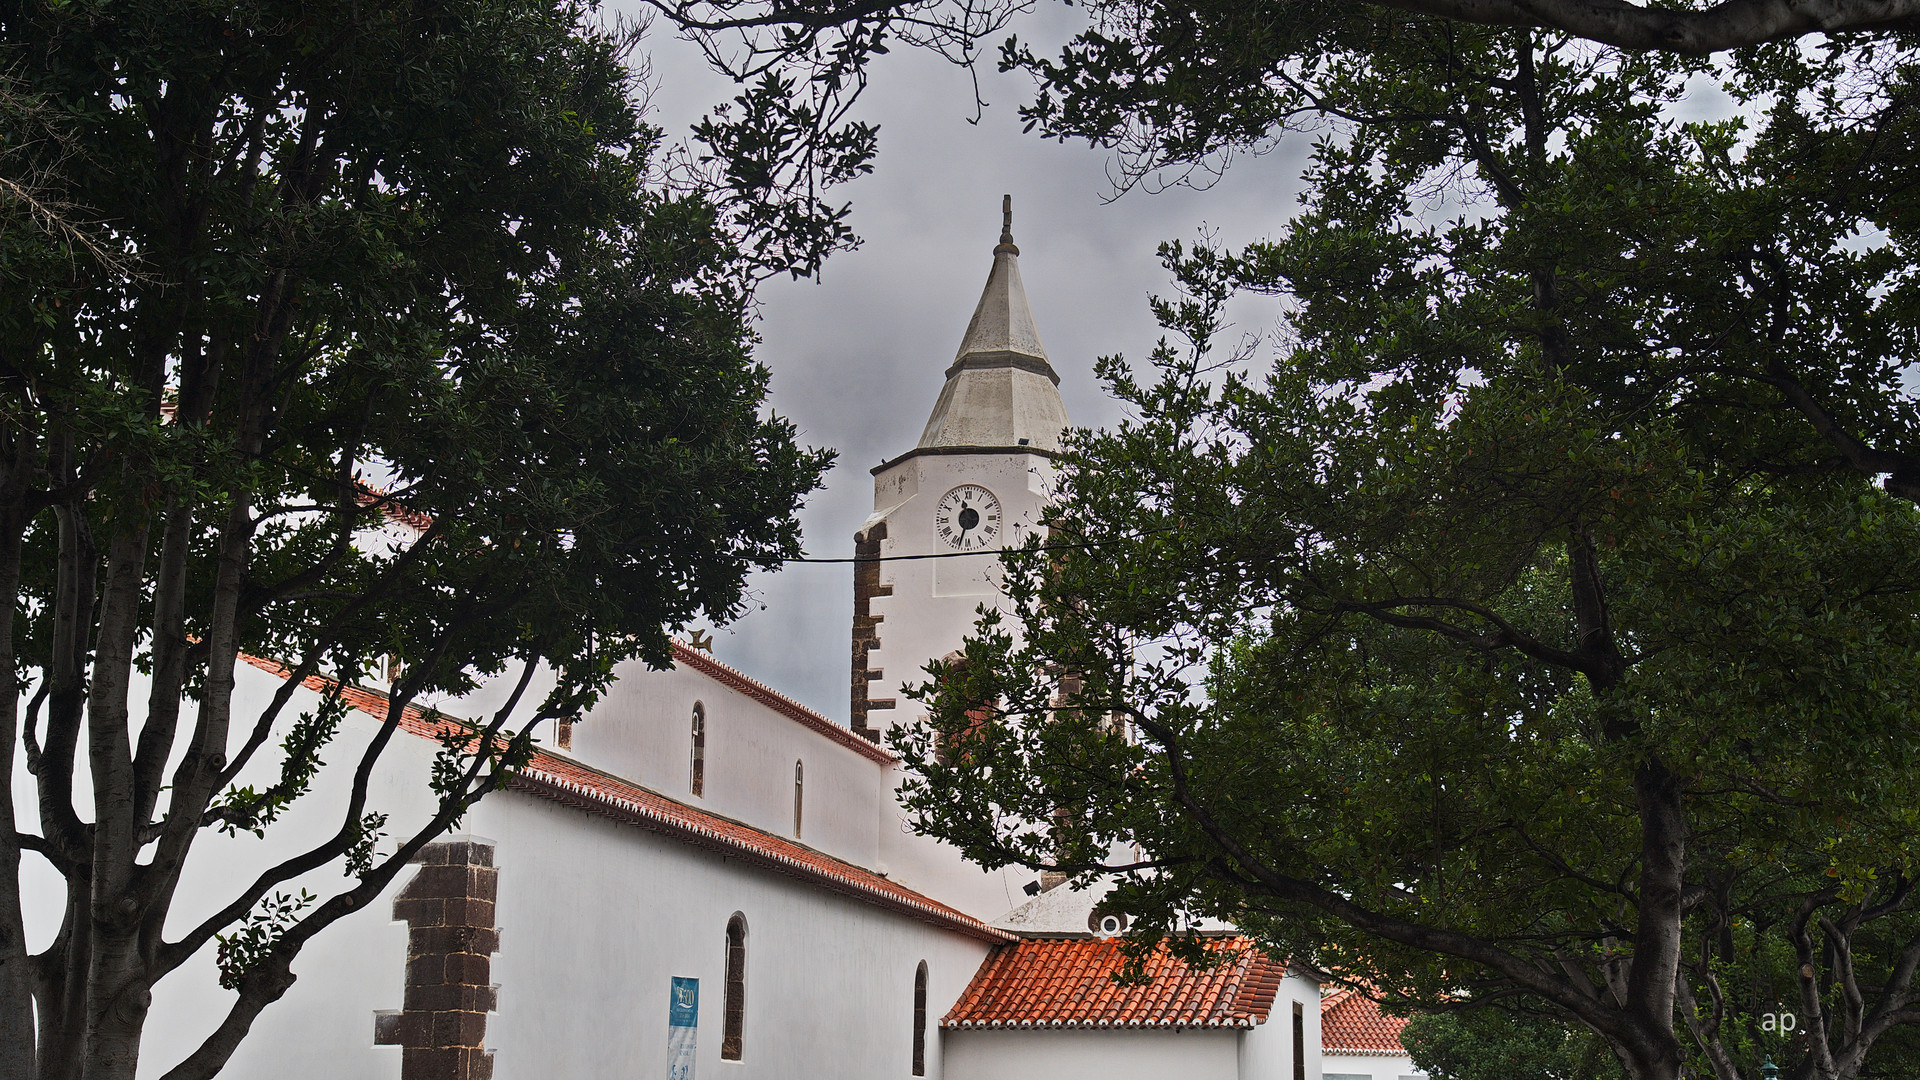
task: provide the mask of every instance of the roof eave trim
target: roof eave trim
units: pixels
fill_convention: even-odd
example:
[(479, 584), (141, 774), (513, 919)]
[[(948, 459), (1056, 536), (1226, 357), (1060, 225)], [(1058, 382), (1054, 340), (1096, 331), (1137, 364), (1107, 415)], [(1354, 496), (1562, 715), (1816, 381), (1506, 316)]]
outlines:
[(1060, 456), (1059, 452), (1030, 445), (937, 445), (933, 446), (916, 447), (870, 469), (870, 475), (877, 475), (917, 456), (991, 453), (1025, 453), (1052, 460)]

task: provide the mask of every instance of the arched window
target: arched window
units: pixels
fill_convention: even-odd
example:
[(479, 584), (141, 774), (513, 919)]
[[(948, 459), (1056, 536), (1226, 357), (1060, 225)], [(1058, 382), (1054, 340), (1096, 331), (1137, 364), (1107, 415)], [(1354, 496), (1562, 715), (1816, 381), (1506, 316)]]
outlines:
[(793, 821), (793, 830), (795, 838), (800, 838), (802, 834), (804, 774), (803, 763), (797, 759), (794, 772)]
[(703, 704), (696, 702), (693, 708), (691, 727), (690, 785), (691, 794), (695, 796), (703, 796), (706, 735), (706, 719)]
[(927, 964), (923, 959), (919, 964), (915, 975), (914, 992), (912, 1054), (912, 1076), (926, 1076), (925, 1062), (928, 974)]
[(722, 1060), (742, 1060), (743, 1045), (746, 947), (747, 926), (743, 914), (736, 912), (729, 920), (726, 930), (726, 951), (724, 989), (723, 1034), (721, 1046)]

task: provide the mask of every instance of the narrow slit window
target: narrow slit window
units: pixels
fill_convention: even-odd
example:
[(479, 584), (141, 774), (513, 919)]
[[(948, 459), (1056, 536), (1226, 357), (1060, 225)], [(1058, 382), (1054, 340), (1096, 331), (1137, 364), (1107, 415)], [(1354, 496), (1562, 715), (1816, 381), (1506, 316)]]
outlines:
[(721, 1046), (722, 1060), (742, 1061), (743, 1046), (746, 946), (746, 922), (742, 914), (736, 912), (729, 920), (726, 930), (726, 954), (724, 987), (723, 1034)]
[(703, 705), (697, 701), (693, 708), (691, 728), (690, 777), (690, 791), (693, 796), (704, 796), (704, 786), (706, 731), (706, 719)]
[(912, 1049), (912, 1076), (925, 1076), (928, 966), (924, 960), (919, 963), (916, 973), (914, 987)]
[(804, 798), (804, 770), (803, 763), (797, 759), (794, 772), (793, 807), (793, 833), (796, 838), (800, 838), (802, 833)]

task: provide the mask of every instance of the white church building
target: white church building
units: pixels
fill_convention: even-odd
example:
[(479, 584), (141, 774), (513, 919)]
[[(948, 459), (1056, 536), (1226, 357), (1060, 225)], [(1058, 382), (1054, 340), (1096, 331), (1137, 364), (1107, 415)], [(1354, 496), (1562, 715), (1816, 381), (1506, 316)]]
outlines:
[[(1030, 871), (982, 871), (944, 844), (910, 833), (894, 794), (904, 775), (883, 733), (911, 716), (900, 686), (959, 645), (979, 604), (994, 597), (995, 552), (1037, 523), (1066, 414), (1021, 283), (1017, 247), (1003, 230), (983, 294), (918, 443), (874, 470), (875, 509), (855, 533), (850, 726), (844, 726), (687, 646), (667, 671), (631, 664), (591, 713), (554, 731), (511, 787), (486, 798), (382, 900), (324, 932), (296, 961), (297, 984), (262, 1015), (226, 1075), (277, 1080), (801, 1080), (1130, 1080), (1407, 1080), (1415, 1075), (1390, 1019), (1364, 998), (1225, 934), (1215, 944), (1236, 959), (1202, 972), (1161, 956), (1147, 985), (1116, 985), (1118, 924), (1094, 925), (1096, 891), (1040, 890)], [(157, 1077), (201, 1041), (227, 1009), (210, 954), (175, 973), (155, 991), (140, 1074)], [(435, 716), (410, 709), (376, 779), (371, 800), (397, 834), (431, 814)], [(225, 843), (183, 887), (174, 918), (195, 919), (299, 835)], [(347, 689), (354, 710), (332, 755), (343, 759), (373, 737), (386, 705), (378, 686)], [(242, 669), (239, 706), (261, 704), (282, 685), (285, 670), (263, 659)], [(275, 830), (331, 830), (333, 818), (292, 816)], [(488, 708), (486, 692), (438, 708), (476, 717)], [(316, 705), (320, 683), (296, 691)], [(333, 802), (322, 786), (305, 801)]]

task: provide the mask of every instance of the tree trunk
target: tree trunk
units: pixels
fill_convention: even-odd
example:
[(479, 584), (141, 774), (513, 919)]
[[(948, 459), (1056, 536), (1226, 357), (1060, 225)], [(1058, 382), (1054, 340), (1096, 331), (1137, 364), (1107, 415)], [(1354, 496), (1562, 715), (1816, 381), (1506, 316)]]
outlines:
[(1681, 782), (1657, 760), (1649, 760), (1636, 771), (1634, 787), (1642, 828), (1641, 871), (1634, 953), (1627, 981), (1627, 1000), (1622, 1003), (1640, 1032), (1640, 1065), (1628, 1067), (1637, 1078), (1668, 1080), (1680, 1076), (1682, 1049), (1675, 1027), (1675, 989), (1681, 960), (1683, 923), (1685, 915), (1685, 865), (1688, 834)]
[(137, 922), (129, 926), (96, 927), (89, 967), (86, 972), (88, 1019), (80, 1080), (133, 1080), (138, 1062), (140, 1043), (151, 997), (140, 952)]
[(88, 704), (88, 752), (94, 791), (91, 909), (93, 932), (87, 975), (87, 1025), (82, 1080), (133, 1080), (150, 994), (141, 944), (142, 906), (135, 887), (142, 821), (137, 819), (129, 708), (133, 661), (143, 601), (143, 577), (148, 536), (146, 524), (126, 522), (110, 546)]
[(85, 1015), (85, 977), (90, 953), (91, 921), (88, 915), (89, 890), (84, 876), (69, 877), (67, 905), (63, 925), (52, 946), (38, 957), (35, 985), (38, 1041), (37, 1080), (76, 1080), (80, 1077)]
[[(0, 602), (0, 1080), (33, 1080), (34, 1044), (31, 961), (26, 946), (19, 877), (21, 849), (16, 839), (17, 829), (13, 795), (20, 698), (18, 658), (13, 636), (15, 601)], [(26, 523), (24, 467), (32, 440), (17, 431), (14, 459), (0, 483), (0, 597), (18, 596), (23, 536)]]

